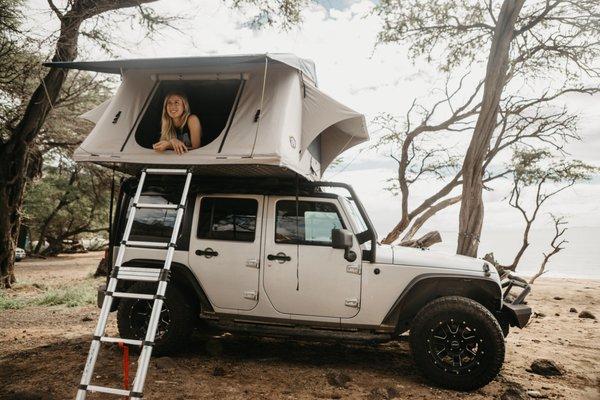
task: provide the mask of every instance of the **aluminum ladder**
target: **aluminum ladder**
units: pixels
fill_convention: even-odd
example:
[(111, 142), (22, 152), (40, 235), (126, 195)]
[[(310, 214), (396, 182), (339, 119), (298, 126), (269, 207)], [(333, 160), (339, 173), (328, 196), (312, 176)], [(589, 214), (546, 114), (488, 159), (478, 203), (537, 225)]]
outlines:
[[(85, 400), (88, 392), (104, 393), (128, 397), (132, 399), (141, 399), (150, 360), (168, 281), (168, 277), (183, 216), (186, 201), (193, 173), (186, 169), (161, 169), (149, 168), (143, 170), (138, 184), (117, 256), (106, 291), (98, 321), (93, 337), (85, 366), (77, 393), (76, 400)], [(101, 344), (102, 343), (121, 343), (142, 347), (138, 360), (136, 373), (131, 390), (92, 385), (90, 385)], [(112, 303), (114, 298), (130, 298), (154, 301), (146, 335), (144, 341), (104, 336), (106, 326)], [(169, 243), (134, 241), (129, 240), (131, 230), (137, 209), (176, 209), (177, 213)], [(185, 175), (186, 179), (179, 204), (159, 204), (139, 203), (144, 183), (147, 175)], [(122, 266), (124, 255), (127, 247), (162, 249), (167, 249), (163, 268), (146, 268), (126, 267)], [(158, 282), (156, 294), (149, 294), (116, 292), (118, 280)]]

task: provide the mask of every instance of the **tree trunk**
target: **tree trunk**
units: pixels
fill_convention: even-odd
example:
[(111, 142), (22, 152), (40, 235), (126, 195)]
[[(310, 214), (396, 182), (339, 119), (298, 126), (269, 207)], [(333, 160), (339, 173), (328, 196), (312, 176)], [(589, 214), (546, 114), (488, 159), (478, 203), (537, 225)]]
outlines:
[[(26, 180), (32, 177), (31, 171), (30, 154), (34, 151), (33, 143), (58, 97), (68, 70), (51, 67), (34, 92), (28, 103), (23, 116), (16, 127), (9, 127), (11, 135), (7, 141), (0, 143), (0, 286), (10, 287), (14, 280), (14, 251), (21, 220), (20, 214)], [(49, 1), (51, 7), (60, 20), (60, 32), (52, 61), (72, 61), (76, 58), (80, 24), (85, 20), (108, 11), (131, 7), (138, 7), (144, 3), (152, 2), (157, 0), (74, 0), (67, 2), (71, 9), (63, 14)]]
[[(32, 177), (29, 154), (32, 150), (32, 144), (57, 99), (67, 74), (67, 70), (51, 68), (35, 90), (18, 125), (13, 129), (10, 139), (0, 145), (0, 203), (2, 207), (0, 215), (0, 286), (9, 287), (15, 282), (14, 273), (14, 251), (21, 221), (21, 209), (24, 191), (27, 180)], [(61, 20), (61, 31), (54, 56), (52, 61), (71, 61), (76, 57), (78, 32), (82, 19), (65, 17)]]
[(440, 243), (442, 240), (440, 233), (437, 231), (433, 231), (424, 235), (420, 238), (415, 240), (404, 241), (400, 243), (400, 246), (408, 247), (423, 248), (427, 248), (433, 245), (433, 244)]
[(490, 144), (497, 120), (499, 104), (506, 79), (509, 63), (509, 52), (514, 33), (516, 20), (525, 0), (504, 0), (498, 19), (493, 37), (487, 65), (482, 104), (473, 135), (463, 163), (462, 171), (463, 177), (463, 185), (459, 223), (459, 232), (457, 253), (473, 257), (477, 256), (479, 241), (484, 215), (484, 207), (482, 199), (483, 181), (483, 163)]
[(526, 226), (524, 230), (522, 244), (511, 264), (503, 267), (505, 270), (515, 271), (523, 255), (529, 246), (529, 240), (528, 242), (529, 235), (533, 220), (531, 221), (527, 221)]
[[(15, 282), (14, 269), (14, 257), (16, 246), (16, 240), (17, 239), (21, 221), (20, 210), (19, 206), (22, 202), (22, 197), (23, 191), (19, 184), (24, 185), (22, 181), (11, 187), (5, 184), (4, 180), (0, 180), (0, 204), (2, 204), (4, 209), (0, 214), (0, 279), (0, 287), (9, 287)], [(0, 159), (4, 161), (4, 155), (0, 152)]]
[(417, 207), (408, 213), (406, 222), (403, 218), (382, 241), (383, 244), (390, 244), (397, 240), (402, 232), (405, 230), (413, 219), (422, 213), (427, 211), (429, 208), (434, 207), (434, 203), (450, 193), (458, 185), (461, 174), (460, 171), (453, 179), (437, 192), (425, 200)]
[(416, 219), (412, 225), (403, 238), (401, 242), (412, 240), (421, 227), (432, 217), (438, 212), (460, 201), (461, 196), (459, 195), (454, 197), (443, 200), (432, 206), (429, 209)]

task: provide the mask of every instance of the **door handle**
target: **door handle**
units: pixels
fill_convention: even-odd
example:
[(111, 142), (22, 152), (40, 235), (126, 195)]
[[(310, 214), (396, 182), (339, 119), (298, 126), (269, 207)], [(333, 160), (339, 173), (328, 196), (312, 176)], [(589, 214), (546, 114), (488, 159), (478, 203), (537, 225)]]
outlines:
[(195, 254), (199, 256), (204, 256), (207, 258), (215, 257), (218, 256), (219, 253), (211, 248), (208, 247), (204, 250), (197, 250), (196, 249)]
[(271, 261), (276, 260), (280, 261), (282, 263), (287, 261), (291, 261), (291, 257), (282, 252), (278, 253), (276, 255), (270, 254), (267, 257), (267, 259)]

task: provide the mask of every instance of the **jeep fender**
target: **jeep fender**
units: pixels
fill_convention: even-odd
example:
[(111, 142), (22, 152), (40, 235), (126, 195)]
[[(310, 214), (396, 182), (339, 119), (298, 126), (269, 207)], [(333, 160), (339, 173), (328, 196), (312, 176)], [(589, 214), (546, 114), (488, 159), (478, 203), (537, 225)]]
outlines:
[[(178, 287), (182, 291), (189, 302), (198, 312), (203, 311), (214, 311), (212, 306), (206, 295), (204, 290), (189, 267), (181, 263), (176, 262), (172, 262), (170, 270), (170, 277), (169, 286), (173, 285)], [(162, 268), (165, 261), (149, 259), (134, 259), (123, 263), (123, 266), (145, 268)], [(134, 281), (119, 281), (118, 290), (125, 291)], [(114, 299), (111, 307), (111, 311), (115, 311), (118, 306), (118, 299)]]
[(422, 308), (431, 301), (437, 298), (450, 295), (461, 296), (477, 301), (488, 309), (496, 316), (502, 309), (502, 294), (500, 285), (491, 278), (471, 276), (470, 275), (424, 274), (413, 279), (398, 297), (384, 319), (382, 325), (396, 328), (396, 333), (401, 334), (409, 329), (411, 321)]

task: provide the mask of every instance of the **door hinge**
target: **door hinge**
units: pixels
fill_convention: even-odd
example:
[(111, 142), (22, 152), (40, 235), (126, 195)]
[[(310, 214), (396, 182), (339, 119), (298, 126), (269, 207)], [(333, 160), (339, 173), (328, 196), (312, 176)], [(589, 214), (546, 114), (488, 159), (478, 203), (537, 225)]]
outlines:
[(359, 306), (359, 300), (355, 298), (345, 299), (345, 306), (354, 308), (358, 308)]
[(257, 300), (258, 295), (256, 291), (244, 291), (243, 293), (243, 297), (246, 299), (253, 300)]
[(252, 259), (246, 261), (246, 267), (253, 268), (259, 268), (259, 264), (258, 260)]
[(361, 266), (359, 265), (347, 265), (346, 270), (347, 273), (361, 275)]

